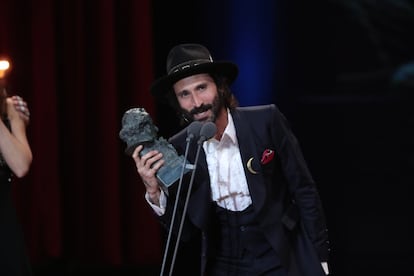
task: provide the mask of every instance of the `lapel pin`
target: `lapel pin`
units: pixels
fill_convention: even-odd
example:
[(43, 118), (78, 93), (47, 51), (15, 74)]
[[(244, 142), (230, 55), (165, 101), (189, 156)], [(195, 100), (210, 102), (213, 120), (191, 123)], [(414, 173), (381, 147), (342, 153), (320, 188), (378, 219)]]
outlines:
[(263, 152), (261, 160), (261, 164), (265, 165), (269, 163), (274, 157), (274, 151), (270, 149), (267, 149)]
[(247, 162), (247, 169), (248, 169), (250, 173), (254, 174), (258, 174), (258, 172), (253, 169), (252, 166), (253, 157), (251, 157)]

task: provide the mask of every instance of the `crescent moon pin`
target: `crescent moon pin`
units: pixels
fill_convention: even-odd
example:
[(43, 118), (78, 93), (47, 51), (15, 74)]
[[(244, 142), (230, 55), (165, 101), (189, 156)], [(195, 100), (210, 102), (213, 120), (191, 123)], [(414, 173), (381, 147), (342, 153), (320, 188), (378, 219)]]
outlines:
[(247, 162), (247, 169), (248, 169), (250, 173), (254, 174), (258, 174), (259, 173), (252, 168), (252, 164), (251, 164), (253, 160), (253, 157), (251, 157)]

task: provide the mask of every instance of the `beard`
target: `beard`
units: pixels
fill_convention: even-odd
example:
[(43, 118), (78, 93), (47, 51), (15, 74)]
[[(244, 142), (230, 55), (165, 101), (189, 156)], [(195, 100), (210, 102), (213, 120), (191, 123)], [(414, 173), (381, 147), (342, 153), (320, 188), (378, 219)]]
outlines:
[(204, 120), (205, 122), (210, 121), (214, 123), (216, 120), (219, 114), (222, 107), (224, 107), (224, 103), (222, 99), (219, 95), (216, 95), (213, 101), (213, 103), (209, 104), (203, 104), (197, 107), (196, 107), (189, 111), (182, 109), (183, 116), (190, 122), (191, 122), (195, 121), (194, 116), (194, 115), (210, 110), (212, 111), (212, 115)]

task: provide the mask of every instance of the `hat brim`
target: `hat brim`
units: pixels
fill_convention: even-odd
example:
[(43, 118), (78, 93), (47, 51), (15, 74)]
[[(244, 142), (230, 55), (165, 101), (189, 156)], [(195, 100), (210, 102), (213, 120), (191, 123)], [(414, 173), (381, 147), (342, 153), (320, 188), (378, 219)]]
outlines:
[(204, 73), (215, 73), (226, 77), (230, 85), (236, 78), (238, 74), (238, 67), (234, 63), (225, 61), (217, 61), (219, 62), (203, 63), (189, 68), (178, 71), (162, 77), (156, 80), (152, 85), (150, 89), (151, 94), (156, 97), (161, 97), (166, 95), (168, 91), (170, 91), (173, 85), (179, 80), (192, 75)]

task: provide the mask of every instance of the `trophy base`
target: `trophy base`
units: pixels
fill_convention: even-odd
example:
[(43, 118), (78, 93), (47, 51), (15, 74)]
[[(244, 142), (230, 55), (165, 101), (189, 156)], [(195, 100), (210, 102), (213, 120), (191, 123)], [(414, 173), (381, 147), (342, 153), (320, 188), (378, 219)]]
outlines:
[[(156, 175), (159, 181), (167, 188), (179, 180), (182, 172), (184, 163), (184, 159), (183, 156), (179, 156), (174, 160), (169, 160), (169, 162), (165, 163), (158, 171)], [(183, 175), (184, 175), (193, 169), (193, 165), (185, 161), (185, 165)]]

